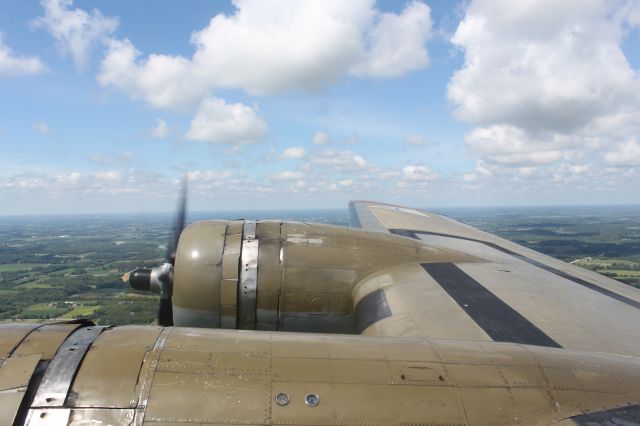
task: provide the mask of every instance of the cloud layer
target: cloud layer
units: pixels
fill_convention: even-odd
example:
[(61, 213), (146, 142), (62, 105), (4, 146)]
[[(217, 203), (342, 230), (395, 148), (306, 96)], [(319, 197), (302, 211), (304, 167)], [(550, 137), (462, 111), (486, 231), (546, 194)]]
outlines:
[(431, 34), (430, 8), (422, 2), (411, 2), (400, 14), (382, 13), (376, 9), (373, 0), (284, 1), (237, 0), (233, 2), (236, 9), (232, 15), (219, 14), (213, 17), (205, 28), (192, 34), (191, 41), (195, 48), (192, 58), (154, 53), (144, 58), (129, 40), (114, 40), (109, 43), (108, 52), (102, 64), (99, 80), (103, 85), (117, 87), (133, 98), (144, 100), (156, 107), (179, 108), (196, 103), (214, 88), (241, 89), (254, 96), (301, 90), (313, 90), (334, 82), (343, 75), (351, 74), (370, 77), (393, 77), (427, 66), (429, 62), (425, 44)]
[(560, 3), (550, 0), (528, 0), (515, 3), (508, 1), (473, 0), (468, 7), (451, 41), (465, 53), (464, 66), (453, 75), (448, 85), (448, 95), (457, 118), (478, 126), (466, 136), (467, 146), (487, 162), (518, 167), (568, 162), (601, 161), (609, 150), (619, 150), (636, 137), (640, 129), (640, 78), (637, 70), (633, 69), (620, 46), (628, 28), (637, 23), (629, 11), (634, 2), (598, 0), (573, 0)]

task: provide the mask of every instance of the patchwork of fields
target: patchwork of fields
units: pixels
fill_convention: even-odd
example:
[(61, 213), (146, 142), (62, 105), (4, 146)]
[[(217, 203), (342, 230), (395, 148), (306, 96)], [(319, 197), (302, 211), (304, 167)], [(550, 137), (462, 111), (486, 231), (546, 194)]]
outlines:
[[(161, 262), (170, 230), (171, 218), (169, 214), (152, 215), (72, 216), (32, 217), (20, 218), (0, 217), (0, 321), (40, 321), (52, 318), (89, 317), (102, 324), (152, 323), (156, 318), (157, 297), (132, 291), (119, 277), (137, 266), (152, 266)], [(446, 209), (438, 212), (558, 258), (598, 272), (631, 285), (640, 287), (640, 206), (601, 207)], [(196, 214), (189, 216), (191, 221), (209, 218), (234, 219), (241, 217), (255, 219), (282, 219), (347, 225), (349, 216), (346, 210), (315, 211), (227, 212), (223, 214)]]

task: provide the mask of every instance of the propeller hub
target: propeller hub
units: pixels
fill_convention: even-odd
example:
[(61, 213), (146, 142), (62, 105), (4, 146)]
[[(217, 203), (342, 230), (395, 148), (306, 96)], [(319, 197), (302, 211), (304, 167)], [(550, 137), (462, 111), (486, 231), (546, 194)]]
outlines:
[[(136, 290), (141, 291), (150, 291), (151, 276), (152, 270), (148, 268), (138, 268), (128, 273), (128, 281), (131, 287)], [(125, 277), (127, 276), (125, 273)]]
[(162, 265), (152, 268), (149, 276), (150, 283), (149, 290), (154, 293), (159, 294), (161, 298), (169, 299), (172, 293), (173, 271), (173, 265), (170, 263), (163, 263)]

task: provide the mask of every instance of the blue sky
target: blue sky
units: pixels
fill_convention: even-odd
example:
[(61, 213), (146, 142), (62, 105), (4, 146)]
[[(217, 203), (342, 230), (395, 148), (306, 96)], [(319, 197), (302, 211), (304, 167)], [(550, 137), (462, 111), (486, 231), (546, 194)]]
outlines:
[(227, 2), (161, 0), (155, 2), (58, 0), (29, 1), (7, 0), (0, 7), (0, 199), (0, 214), (151, 211), (172, 211), (181, 175), (190, 176), (190, 207), (195, 210), (345, 207), (349, 199), (370, 199), (424, 207), (463, 206), (640, 203), (640, 2), (636, 0), (525, 0), (417, 1), (329, 0), (325, 1), (243, 0)]

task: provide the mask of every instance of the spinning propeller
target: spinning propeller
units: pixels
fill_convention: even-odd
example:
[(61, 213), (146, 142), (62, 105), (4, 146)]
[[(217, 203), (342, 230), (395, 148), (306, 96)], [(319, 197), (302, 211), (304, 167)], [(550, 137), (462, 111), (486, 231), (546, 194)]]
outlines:
[(173, 270), (175, 262), (177, 248), (180, 236), (185, 225), (187, 189), (187, 181), (186, 177), (183, 181), (180, 199), (172, 233), (168, 243), (164, 261), (162, 265), (152, 268), (136, 268), (128, 274), (128, 281), (131, 287), (137, 290), (144, 291), (150, 291), (160, 295), (160, 301), (158, 313), (158, 324), (162, 326), (173, 326), (172, 300), (171, 300), (173, 289)]

